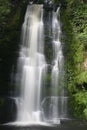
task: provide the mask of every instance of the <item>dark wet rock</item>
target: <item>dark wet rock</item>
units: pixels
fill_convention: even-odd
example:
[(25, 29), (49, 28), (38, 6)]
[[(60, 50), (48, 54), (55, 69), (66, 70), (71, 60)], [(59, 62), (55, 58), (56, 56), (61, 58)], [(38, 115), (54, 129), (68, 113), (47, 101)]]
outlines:
[(60, 3), (58, 2), (54, 3), (54, 1), (50, 0), (29, 0), (29, 4), (43, 4), (44, 5), (44, 9), (48, 11), (52, 11), (52, 10), (56, 11), (58, 7), (59, 5), (60, 7)]
[(4, 97), (0, 97), (0, 124), (14, 121), (16, 118), (17, 108), (15, 102), (16, 101), (12, 98)]
[(49, 10), (47, 11), (53, 10), (54, 4), (51, 0), (45, 0), (44, 3), (44, 9)]

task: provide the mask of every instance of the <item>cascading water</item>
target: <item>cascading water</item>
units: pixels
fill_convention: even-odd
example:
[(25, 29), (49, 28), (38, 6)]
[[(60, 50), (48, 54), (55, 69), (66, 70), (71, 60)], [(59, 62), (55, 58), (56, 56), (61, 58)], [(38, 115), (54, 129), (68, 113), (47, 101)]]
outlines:
[[(43, 23), (43, 18), (45, 11), (43, 13), (43, 5), (33, 4), (32, 5), (28, 5), (26, 13), (24, 22), (22, 28), (21, 42), (22, 42), (19, 54), (18, 62), (18, 66), (16, 76), (16, 81), (17, 91), (20, 86), (20, 94), (18, 100), (16, 97), (16, 101), (17, 107), (18, 109), (16, 122), (26, 125), (26, 123), (29, 124), (37, 124), (49, 122), (50, 123), (60, 123), (60, 119), (65, 117), (64, 116), (64, 115), (67, 111), (67, 99), (64, 95), (64, 58), (62, 50), (61, 36), (60, 17), (60, 7), (58, 8), (56, 12), (52, 11), (46, 12), (47, 21)], [(47, 81), (46, 79), (48, 71), (49, 66), (46, 62), (44, 52), (44, 41), (47, 41), (45, 40), (51, 41), (49, 42), (53, 44), (49, 47), (54, 51), (50, 53), (54, 54), (53, 55), (53, 62), (50, 58), (49, 62), (50, 61), (49, 63), (52, 69), (50, 71), (51, 78), (50, 83), (51, 92), (49, 96), (45, 94), (42, 93), (46, 91), (45, 81)], [(46, 40), (45, 34), (48, 35)]]
[(46, 106), (47, 105), (45, 112), (47, 109), (46, 115), (47, 121), (53, 124), (57, 124), (60, 123), (60, 119), (64, 119), (67, 118), (67, 98), (64, 91), (65, 91), (64, 88), (64, 58), (62, 48), (61, 37), (61, 33), (60, 16), (60, 8), (59, 6), (56, 12), (52, 11), (53, 12), (48, 13), (48, 15), (50, 18), (52, 27), (49, 30), (49, 38), (50, 36), (52, 40), (53, 56), (53, 61), (50, 61), (53, 63), (50, 63), (52, 67), (51, 74), (51, 92), (49, 97), (47, 97), (43, 100), (43, 104)]
[[(29, 5), (27, 8), (26, 14), (25, 16), (25, 20), (23, 24), (22, 31), (22, 45), (20, 50), (20, 54), (18, 62), (18, 70), (16, 76), (16, 81), (18, 87), (18, 82), (21, 87), (20, 98), (20, 102), (17, 103), (18, 109), (17, 121), (24, 122), (34, 123), (42, 121), (41, 120), (42, 116), (41, 116), (42, 114), (40, 110), (41, 96), (41, 91), (43, 91), (43, 85), (44, 77), (46, 73), (46, 69), (47, 67), (44, 54), (43, 52), (44, 46), (44, 39), (43, 41), (44, 35), (44, 27), (42, 17), (43, 19), (43, 6), (41, 5)], [(17, 81), (18, 80), (19, 78), (19, 81)]]
[(52, 25), (53, 41), (53, 48), (54, 52), (53, 50), (54, 54), (53, 63), (54, 64), (52, 70), (52, 92), (51, 103), (53, 104), (52, 109), (52, 113), (51, 111), (52, 116), (52, 120), (55, 122), (57, 122), (58, 118), (61, 118), (62, 114), (61, 116), (64, 100), (63, 101), (64, 93), (64, 87), (63, 89), (64, 85), (63, 86), (64, 82), (63, 80), (64, 74), (64, 59), (62, 49), (61, 38), (61, 34), (60, 19), (60, 15), (59, 10), (60, 12), (60, 6), (55, 13), (54, 11), (53, 14)]

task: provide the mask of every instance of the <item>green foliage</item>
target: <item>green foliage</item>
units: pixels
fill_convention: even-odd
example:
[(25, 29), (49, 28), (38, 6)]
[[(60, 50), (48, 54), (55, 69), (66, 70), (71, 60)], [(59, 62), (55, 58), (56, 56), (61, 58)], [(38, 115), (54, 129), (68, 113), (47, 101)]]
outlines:
[(6, 24), (6, 17), (8, 17), (9, 13), (10, 15), (11, 9), (11, 5), (10, 0), (0, 0), (0, 24), (3, 25), (1, 24)]
[(83, 112), (84, 112), (84, 115), (87, 120), (87, 107), (86, 107)]
[(64, 37), (63, 39), (65, 43), (64, 50), (65, 59), (66, 73), (66, 77), (67, 85), (69, 93), (70, 96), (73, 97), (71, 102), (71, 106), (73, 106), (73, 114), (77, 117), (82, 118), (86, 118), (87, 120), (87, 72), (83, 67), (84, 58), (86, 58), (87, 57), (87, 53), (85, 51), (87, 48), (87, 4), (84, 4), (84, 2), (80, 0), (66, 0), (67, 5), (66, 8), (62, 8), (61, 13), (61, 19), (63, 23), (63, 27)]
[(82, 118), (86, 117), (87, 119), (87, 92), (85, 91), (81, 92), (83, 91), (80, 91), (75, 94), (74, 95), (74, 100), (73, 105), (75, 109), (75, 115), (77, 118), (77, 116), (81, 118)]
[(84, 47), (86, 51), (87, 49), (87, 27), (85, 27), (83, 31), (84, 32), (81, 32), (78, 36), (79, 41), (80, 39), (80, 42), (84, 44)]
[(76, 82), (77, 80), (79, 84), (80, 82), (80, 84), (84, 82), (87, 82), (87, 71), (83, 71), (83, 72), (79, 74), (76, 78)]
[(73, 6), (70, 6), (70, 13), (71, 11), (70, 16), (70, 21), (73, 27), (73, 31), (78, 34), (77, 35), (77, 36), (81, 43), (83, 43), (86, 48), (87, 46), (86, 47), (87, 39), (87, 4), (85, 4), (80, 1), (79, 0), (76, 6), (74, 0), (73, 2)]

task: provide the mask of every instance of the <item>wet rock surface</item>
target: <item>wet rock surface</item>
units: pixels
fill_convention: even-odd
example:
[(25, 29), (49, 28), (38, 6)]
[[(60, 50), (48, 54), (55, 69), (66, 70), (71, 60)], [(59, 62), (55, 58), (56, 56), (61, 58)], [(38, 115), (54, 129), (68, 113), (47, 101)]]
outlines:
[(14, 121), (16, 117), (16, 107), (15, 100), (13, 98), (5, 97), (0, 97), (0, 124), (2, 124), (10, 121)]
[(56, 11), (58, 6), (60, 6), (60, 3), (59, 2), (55, 4), (52, 0), (43, 0), (45, 1), (41, 0), (30, 0), (29, 3), (30, 4), (43, 4), (44, 5), (44, 9), (48, 11), (52, 11), (52, 10)]

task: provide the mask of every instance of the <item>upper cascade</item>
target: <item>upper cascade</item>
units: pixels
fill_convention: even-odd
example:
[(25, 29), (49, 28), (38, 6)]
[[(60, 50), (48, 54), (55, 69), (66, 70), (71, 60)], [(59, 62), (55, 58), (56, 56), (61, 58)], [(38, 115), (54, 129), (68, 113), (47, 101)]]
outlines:
[(59, 5), (60, 7), (60, 3), (58, 2), (55, 3), (53, 0), (29, 0), (29, 4), (43, 4), (45, 9), (45, 10), (49, 11), (52, 10), (50, 11), (54, 10), (56, 13), (56, 11), (58, 7)]

